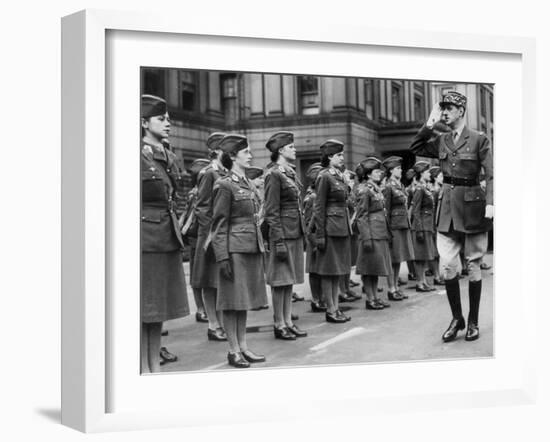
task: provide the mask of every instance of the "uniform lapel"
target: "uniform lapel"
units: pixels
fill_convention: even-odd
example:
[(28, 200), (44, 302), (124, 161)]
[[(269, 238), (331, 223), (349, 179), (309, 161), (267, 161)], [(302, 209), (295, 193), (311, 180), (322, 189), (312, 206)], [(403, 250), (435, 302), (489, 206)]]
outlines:
[(457, 142), (457, 146), (455, 150), (457, 150), (463, 147), (468, 142), (469, 136), (469, 130), (465, 127), (464, 127), (460, 136)]
[(442, 137), (444, 137), (444, 141), (446, 145), (449, 150), (454, 151), (456, 147), (453, 142), (452, 137), (452, 132), (448, 132)]

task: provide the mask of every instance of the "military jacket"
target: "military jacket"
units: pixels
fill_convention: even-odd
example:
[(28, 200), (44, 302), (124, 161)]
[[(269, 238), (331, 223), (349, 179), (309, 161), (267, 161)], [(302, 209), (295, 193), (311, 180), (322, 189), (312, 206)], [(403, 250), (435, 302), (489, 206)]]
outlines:
[(325, 236), (340, 237), (351, 236), (351, 221), (347, 205), (348, 205), (349, 188), (342, 174), (333, 168), (322, 169), (319, 174), (316, 183), (316, 196), (313, 208), (313, 213), (315, 232), (315, 236), (320, 239), (324, 239)]
[(197, 200), (198, 188), (195, 186), (189, 191), (187, 201), (187, 210), (182, 216), (180, 221), (182, 235), (191, 238), (197, 238), (198, 232), (198, 222), (195, 213), (196, 206)]
[(410, 228), (410, 223), (409, 223), (407, 206), (408, 202), (408, 193), (400, 182), (392, 179), (389, 179), (382, 191), (385, 198), (385, 204), (390, 224), (390, 228), (394, 230), (401, 230)]
[(424, 184), (419, 184), (414, 191), (411, 212), (412, 228), (416, 231), (420, 231), (433, 232), (434, 222), (434, 209), (435, 205), (434, 201), (434, 197), (430, 189)]
[(264, 186), (264, 215), (265, 221), (269, 227), (268, 234), (270, 241), (277, 242), (287, 239), (297, 239), (302, 237), (305, 232), (305, 228), (301, 204), (301, 194), (302, 188), (301, 184), (297, 178), (294, 170), (289, 167), (275, 165), (266, 172)]
[(260, 227), (260, 218), (261, 202), (258, 193), (250, 181), (234, 172), (230, 172), (228, 176), (219, 179), (215, 184), (213, 190), (212, 243), (217, 262), (227, 259), (231, 253), (256, 253), (265, 252)]
[(141, 251), (146, 252), (171, 252), (184, 248), (175, 209), (177, 195), (176, 191), (178, 183), (181, 179), (181, 173), (176, 161), (175, 154), (161, 146), (155, 146), (142, 140), (141, 150)]
[(358, 203), (356, 220), (360, 240), (389, 240), (391, 236), (387, 214), (385, 206), (385, 198), (380, 188), (373, 181), (367, 181), (362, 187), (358, 195), (359, 198)]
[(493, 204), (493, 162), (490, 141), (484, 133), (471, 130), (465, 126), (455, 146), (451, 133), (437, 133), (427, 127), (423, 126), (413, 140), (410, 149), (416, 154), (430, 157), (439, 158), (439, 162), (444, 178), (451, 181), (455, 179), (462, 180), (466, 179), (478, 183), (480, 174), (483, 168), (487, 185), (485, 193), (478, 184), (469, 186), (460, 185), (455, 182), (444, 183), (441, 190), (440, 202), (437, 217), (437, 229), (441, 232), (451, 232), (451, 226), (455, 230), (467, 233), (477, 233), (487, 231), (492, 224), (484, 218), (486, 204)]
[(197, 195), (197, 199), (195, 209), (195, 214), (198, 224), (198, 228), (197, 232), (198, 236), (206, 236), (210, 233), (213, 209), (213, 190), (215, 182), (222, 177), (227, 176), (228, 171), (213, 161), (207, 166), (200, 170), (197, 179), (197, 186), (198, 190)]

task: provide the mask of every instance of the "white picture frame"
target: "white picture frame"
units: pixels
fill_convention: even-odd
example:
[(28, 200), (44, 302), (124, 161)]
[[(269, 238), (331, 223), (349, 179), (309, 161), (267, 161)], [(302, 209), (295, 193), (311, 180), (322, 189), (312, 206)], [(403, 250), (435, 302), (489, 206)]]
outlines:
[[(421, 50), (431, 54), (460, 53), (482, 58), (484, 53), (520, 59), (521, 89), (518, 93), (521, 117), (509, 138), (519, 134), (520, 156), (534, 154), (534, 129), (535, 71), (535, 45), (532, 39), (502, 36), (497, 38), (478, 35), (408, 31), (393, 31), (338, 25), (300, 28), (292, 25), (242, 22), (235, 26), (198, 17), (184, 24), (176, 17), (139, 13), (87, 10), (63, 18), (62, 25), (62, 322), (62, 424), (86, 432), (96, 432), (211, 424), (235, 422), (225, 415), (208, 416), (203, 405), (175, 407), (171, 404), (147, 408), (147, 402), (137, 411), (110, 411), (109, 393), (114, 387), (108, 374), (113, 357), (108, 338), (111, 313), (108, 292), (112, 288), (109, 275), (112, 207), (109, 192), (109, 156), (106, 150), (108, 109), (106, 73), (108, 51), (107, 36), (109, 32), (143, 32), (156, 37), (192, 36), (237, 38), (250, 45), (265, 41), (274, 46), (303, 42), (341, 48), (373, 47), (379, 49)], [(308, 411), (302, 410), (300, 416), (328, 414), (324, 408), (327, 401), (338, 400), (338, 413), (394, 412), (415, 409), (440, 409), (534, 403), (536, 392), (535, 359), (536, 303), (534, 281), (522, 281), (521, 295), (516, 300), (521, 316), (523, 347), (512, 375), (498, 387), (439, 391), (437, 386), (425, 394), (376, 393), (370, 396), (360, 389), (340, 397), (307, 397)], [(512, 222), (520, 221), (517, 242), (525, 245), (513, 250), (518, 261), (526, 265), (529, 256), (535, 256), (535, 231), (529, 227), (535, 218), (534, 194), (520, 188), (517, 194), (521, 199), (521, 216)], [(266, 399), (251, 405), (242, 401), (234, 405), (239, 412), (238, 422), (294, 418), (294, 412)], [(407, 365), (410, 373), (451, 368), (468, 372), (481, 371), (474, 361), (422, 364), (392, 364), (387, 370), (398, 372), (401, 366)], [(287, 382), (289, 377), (309, 376), (302, 368), (251, 374), (235, 373), (233, 379), (238, 382), (253, 375), (255, 382), (272, 382), (276, 372), (277, 382)], [(501, 96), (497, 85), (495, 94), (496, 116), (496, 139), (506, 141), (499, 133), (509, 126), (498, 112)], [(177, 381), (177, 376), (150, 376), (150, 388), (168, 388)], [(342, 370), (351, 378), (361, 376), (362, 367), (328, 367), (323, 369), (325, 374)], [(499, 205), (498, 170), (496, 209), (500, 217), (506, 218), (506, 204)], [(507, 323), (503, 320), (496, 334), (506, 336)], [(511, 166), (502, 159), (502, 171)], [(508, 300), (504, 298), (495, 302), (505, 305)], [(497, 263), (505, 272), (506, 262)], [(191, 374), (197, 379), (208, 374)], [(223, 382), (222, 375), (216, 375), (217, 382)], [(500, 357), (497, 346), (495, 361)]]

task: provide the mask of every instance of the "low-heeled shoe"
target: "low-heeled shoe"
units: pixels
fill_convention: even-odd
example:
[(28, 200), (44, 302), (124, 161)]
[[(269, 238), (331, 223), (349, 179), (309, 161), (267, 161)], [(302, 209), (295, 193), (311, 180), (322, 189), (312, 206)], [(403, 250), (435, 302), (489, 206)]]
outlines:
[(259, 363), (264, 362), (266, 361), (266, 357), (264, 355), (260, 355), (256, 354), (250, 350), (246, 350), (241, 352), (242, 356), (250, 363)]
[(161, 347), (160, 352), (160, 356), (162, 361), (163, 360), (167, 363), (174, 362), (178, 360), (177, 356), (169, 352), (166, 347)]
[(294, 302), (299, 301), (303, 301), (305, 298), (302, 296), (301, 296), (294, 292), (292, 292), (292, 301)]
[(387, 302), (379, 298), (376, 298), (375, 301), (377, 303), (385, 308), (389, 308), (390, 306), (391, 305)]
[(355, 298), (350, 296), (349, 295), (345, 293), (341, 293), (340, 295), (339, 293), (339, 298), (338, 298), (340, 303), (351, 302), (355, 300)]
[(312, 312), (326, 312), (327, 307), (319, 302), (313, 301), (311, 301), (311, 308)]
[(339, 310), (338, 309), (335, 313), (337, 317), (345, 319), (346, 321), (347, 322), (351, 320), (351, 316), (348, 316), (344, 314), (344, 313)]
[(298, 338), (307, 336), (307, 332), (303, 330), (302, 330), (297, 326), (294, 323), (292, 326), (288, 326), (286, 327), (288, 331), (289, 331), (293, 334)]
[(438, 278), (434, 278), (433, 284), (436, 285), (445, 285), (445, 281), (441, 278), (437, 279)]
[(404, 299), (399, 292), (400, 291), (396, 291), (394, 292), (388, 292), (387, 295), (389, 300), (392, 301), (401, 301)]
[(356, 287), (360, 285), (359, 283), (351, 279), (350, 278), (349, 283), (350, 287)]
[(233, 353), (229, 352), (227, 356), (228, 361), (229, 365), (230, 365), (236, 368), (246, 368), (250, 367), (250, 363), (246, 360), (244, 358), (241, 353)]
[(373, 300), (367, 300), (365, 305), (367, 310), (380, 310), (384, 309), (384, 307)]
[(429, 292), (434, 290), (429, 286), (426, 284), (417, 284), (415, 288), (417, 292)]
[(274, 326), (274, 335), (276, 339), (287, 340), (296, 340), (296, 339), (295, 335), (290, 332), (287, 327), (278, 327)]
[(326, 312), (326, 321), (330, 323), (344, 323), (348, 321), (346, 319), (342, 317), (337, 315), (336, 313), (337, 312), (333, 313)]
[(468, 323), (467, 331), (465, 336), (465, 340), (468, 341), (473, 341), (478, 339), (479, 337), (479, 329), (478, 325), (472, 322)]
[(449, 326), (442, 336), (442, 340), (445, 342), (451, 342), (456, 338), (458, 331), (465, 329), (465, 321), (463, 317), (459, 319), (453, 318)]
[(227, 337), (224, 330), (221, 328), (217, 328), (216, 330), (208, 329), (207, 334), (208, 340), (211, 341), (227, 341)]
[(196, 322), (205, 323), (209, 322), (208, 321), (208, 318), (206, 313), (204, 312), (196, 312), (195, 317)]
[(409, 297), (406, 293), (399, 289), (397, 291), (403, 299), (408, 299)]

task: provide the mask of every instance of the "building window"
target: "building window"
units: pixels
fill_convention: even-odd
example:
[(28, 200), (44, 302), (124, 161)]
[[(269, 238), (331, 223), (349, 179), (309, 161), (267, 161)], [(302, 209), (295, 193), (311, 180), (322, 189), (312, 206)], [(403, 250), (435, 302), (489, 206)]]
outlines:
[(179, 75), (180, 95), (180, 106), (183, 110), (190, 111), (195, 110), (196, 106), (197, 87), (196, 86), (196, 73), (191, 71), (180, 71)]
[(365, 110), (367, 118), (373, 120), (374, 118), (374, 81), (369, 79), (365, 81), (364, 85), (365, 103)]
[(482, 117), (486, 118), (487, 116), (487, 108), (486, 104), (487, 98), (486, 90), (482, 87), (480, 89), (480, 112)]
[(414, 86), (413, 109), (413, 119), (416, 121), (420, 121), (425, 119), (425, 102), (423, 84), (418, 82), (414, 82)]
[(143, 69), (143, 81), (142, 85), (144, 94), (149, 94), (159, 96), (165, 99), (165, 71), (160, 69)]
[(392, 112), (392, 122), (397, 122), (402, 121), (402, 86), (396, 83), (392, 83), (391, 90)]
[(298, 76), (298, 84), (299, 98), (301, 113), (305, 115), (315, 114), (319, 114), (319, 81), (318, 77), (312, 76)]
[(224, 114), (226, 123), (228, 126), (236, 123), (238, 119), (238, 79), (236, 74), (232, 73), (230, 74), (224, 74), (220, 75), (222, 98), (222, 110)]

